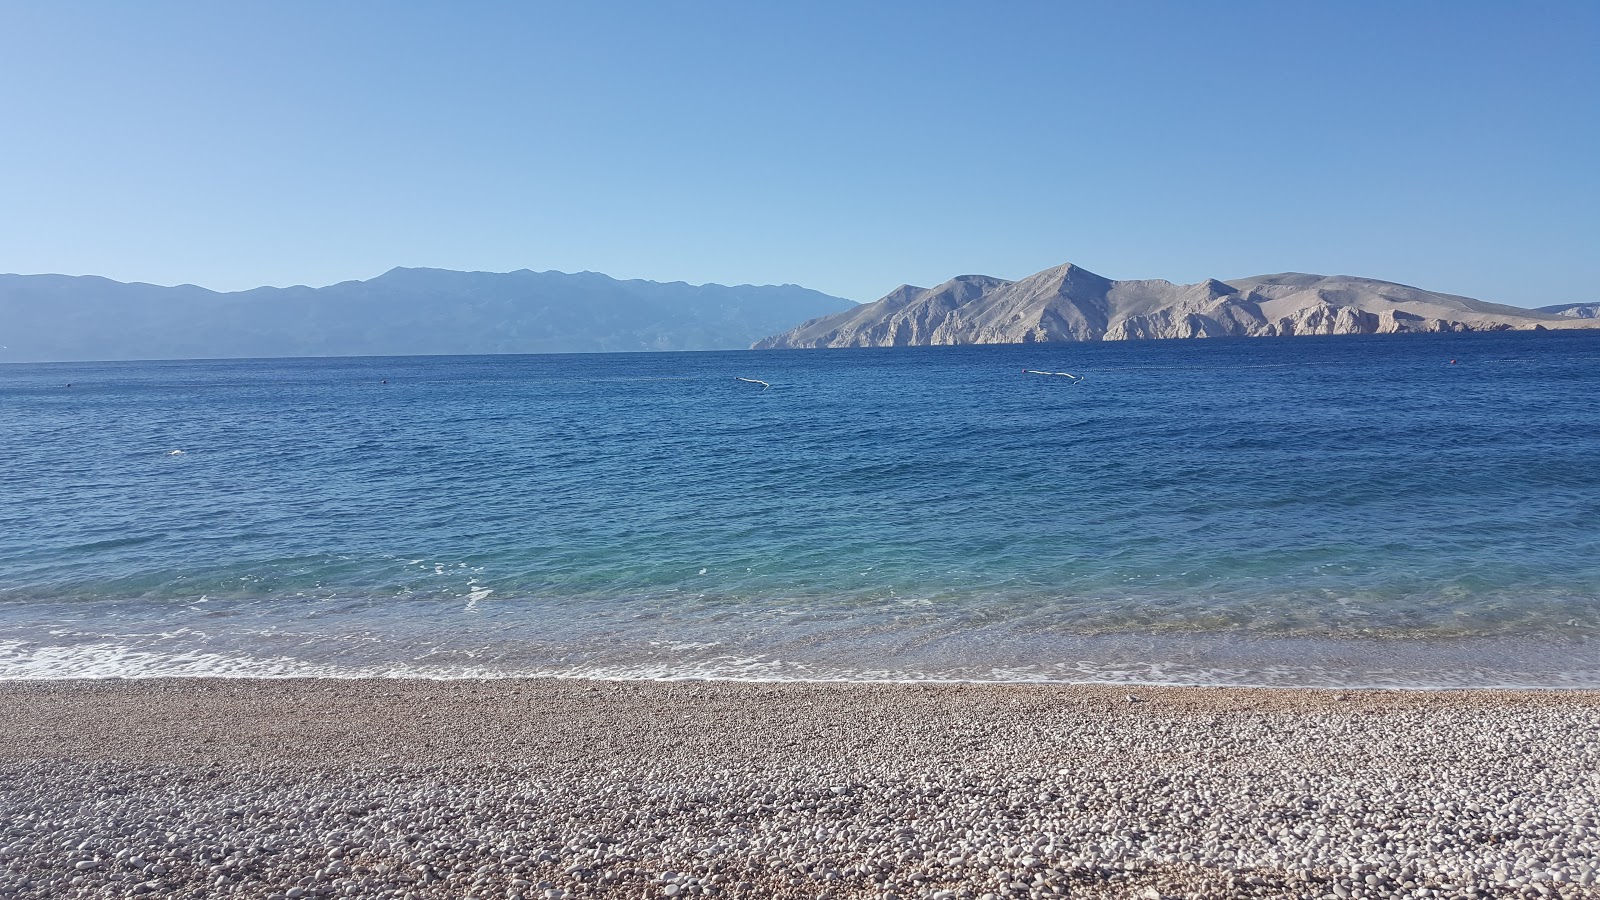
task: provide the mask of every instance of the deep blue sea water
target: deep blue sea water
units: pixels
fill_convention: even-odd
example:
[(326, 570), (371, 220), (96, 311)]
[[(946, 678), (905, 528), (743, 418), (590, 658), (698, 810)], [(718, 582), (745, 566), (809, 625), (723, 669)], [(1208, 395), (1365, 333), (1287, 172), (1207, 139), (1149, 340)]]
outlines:
[[(0, 365), (0, 678), (171, 674), (674, 677), (1030, 680), (1245, 684), (1600, 686), (1600, 334), (1471, 334), (826, 351)], [(1084, 381), (1025, 374), (1023, 368), (1079, 372)]]

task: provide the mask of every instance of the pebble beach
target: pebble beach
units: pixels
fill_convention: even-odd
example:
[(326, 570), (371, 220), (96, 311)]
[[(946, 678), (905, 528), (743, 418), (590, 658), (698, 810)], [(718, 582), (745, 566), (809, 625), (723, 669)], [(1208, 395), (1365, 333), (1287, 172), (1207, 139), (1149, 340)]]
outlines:
[(697, 897), (979, 900), (1058, 897), (1600, 897), (1600, 692), (1321, 691), (1037, 685), (680, 682), (175, 679), (171, 680), (0, 683), (0, 890), (5, 898), (232, 897), (289, 900), (312, 897), (455, 898)]

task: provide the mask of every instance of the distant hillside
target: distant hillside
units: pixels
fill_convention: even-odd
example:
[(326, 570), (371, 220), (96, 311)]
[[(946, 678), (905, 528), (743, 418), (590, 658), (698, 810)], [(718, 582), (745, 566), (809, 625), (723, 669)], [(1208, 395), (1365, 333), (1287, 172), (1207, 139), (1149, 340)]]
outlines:
[(1600, 318), (1600, 302), (1595, 303), (1578, 303), (1541, 307), (1538, 311), (1571, 318), (1590, 319)]
[(1163, 280), (1112, 281), (1068, 263), (1015, 282), (984, 276), (964, 275), (931, 289), (904, 285), (878, 301), (819, 318), (753, 344), (756, 349), (1058, 342), (1234, 336), (1240, 337), (1600, 327), (1600, 321), (1494, 304), (1371, 279), (1291, 273), (1179, 286)]
[(397, 268), (375, 278), (321, 287), (262, 288), (225, 294), (190, 285), (171, 287), (119, 282), (94, 276), (0, 275), (0, 361), (79, 360), (734, 349), (808, 319), (854, 307), (854, 302), (796, 286), (732, 286), (617, 280), (601, 274), (521, 271), (502, 273)]

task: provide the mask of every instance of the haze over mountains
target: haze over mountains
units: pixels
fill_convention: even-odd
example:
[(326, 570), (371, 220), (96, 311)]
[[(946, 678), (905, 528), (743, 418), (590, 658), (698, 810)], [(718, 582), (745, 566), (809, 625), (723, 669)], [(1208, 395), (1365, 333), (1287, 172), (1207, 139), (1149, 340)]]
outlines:
[(0, 361), (22, 361), (698, 350), (901, 346), (1243, 336), (1270, 336), (1600, 327), (1600, 304), (1569, 304), (1530, 311), (1366, 278), (1291, 273), (1186, 285), (1157, 280), (1112, 281), (1069, 263), (1014, 281), (979, 275), (960, 276), (932, 289), (906, 285), (864, 306), (798, 286), (702, 285), (614, 279), (602, 274), (518, 271), (504, 274), (401, 267), (371, 279), (314, 288), (302, 286), (221, 293), (190, 285), (167, 287), (87, 276), (0, 275)]
[(1068, 263), (1014, 282), (982, 275), (961, 276), (931, 289), (905, 285), (877, 301), (823, 317), (753, 344), (759, 349), (1061, 342), (1233, 336), (1240, 337), (1458, 331), (1533, 330), (1600, 326), (1600, 320), (1585, 319), (1582, 312), (1550, 312), (1504, 306), (1372, 279), (1290, 273), (1178, 286), (1163, 280), (1113, 281)]
[(262, 288), (225, 294), (190, 285), (172, 287), (120, 282), (94, 276), (0, 275), (0, 361), (51, 361), (138, 359), (742, 349), (757, 339), (805, 320), (856, 306), (854, 302), (796, 286), (732, 286), (617, 280), (598, 273), (531, 272), (489, 273), (398, 267), (376, 278), (321, 287)]

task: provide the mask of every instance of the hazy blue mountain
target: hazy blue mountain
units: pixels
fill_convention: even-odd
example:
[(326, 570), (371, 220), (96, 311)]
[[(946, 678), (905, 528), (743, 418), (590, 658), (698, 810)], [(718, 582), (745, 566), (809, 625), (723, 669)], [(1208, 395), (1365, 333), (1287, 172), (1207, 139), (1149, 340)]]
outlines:
[(614, 279), (602, 274), (519, 271), (507, 273), (467, 272), (420, 268), (397, 268), (375, 278), (321, 287), (260, 288), (223, 294), (188, 284), (172, 287), (114, 281), (96, 276), (0, 275), (0, 361), (79, 360), (735, 349), (815, 317), (855, 307), (853, 302), (797, 286), (703, 285)]

